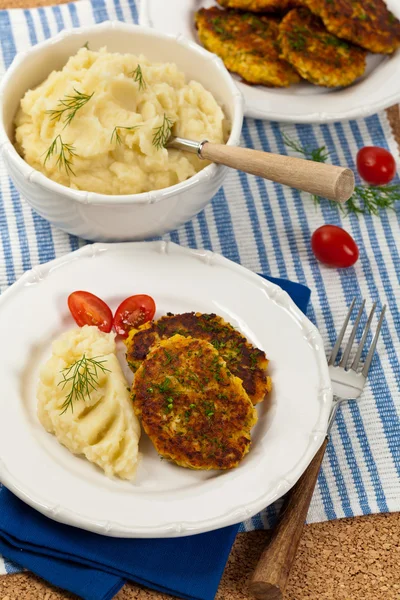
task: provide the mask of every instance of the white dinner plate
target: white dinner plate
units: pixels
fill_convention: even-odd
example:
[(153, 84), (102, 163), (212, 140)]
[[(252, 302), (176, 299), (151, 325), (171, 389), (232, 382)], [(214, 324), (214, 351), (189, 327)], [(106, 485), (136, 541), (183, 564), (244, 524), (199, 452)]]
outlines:
[[(347, 88), (331, 89), (320, 87), (304, 82), (285, 88), (270, 88), (262, 86), (252, 86), (241, 82), (239, 77), (232, 75), (245, 98), (245, 114), (251, 117), (286, 122), (305, 123), (338, 121), (368, 116), (400, 101), (400, 50), (390, 56), (368, 54), (366, 71), (363, 77)], [(140, 23), (154, 28), (165, 33), (176, 35), (183, 34), (186, 38), (199, 43), (194, 24), (194, 13), (202, 7), (216, 6), (215, 0), (141, 0)], [(395, 0), (390, 0), (389, 6), (398, 17), (400, 10)]]
[[(296, 482), (322, 443), (332, 402), (332, 392), (320, 334), (282, 289), (223, 257), (204, 250), (191, 250), (166, 242), (118, 244), (93, 244), (28, 272), (0, 298), (0, 327), (3, 350), (0, 365), (0, 480), (20, 498), (52, 519), (106, 535), (121, 537), (173, 537), (199, 533), (236, 523), (252, 516), (281, 496)], [(148, 293), (157, 301), (157, 318), (169, 311), (176, 313), (190, 311), (215, 312), (241, 330), (252, 343), (264, 350), (269, 358), (274, 389), (268, 400), (259, 405), (259, 421), (252, 433), (252, 448), (239, 467), (228, 472), (204, 472), (185, 469), (161, 460), (146, 435), (142, 434), (140, 449), (143, 455), (135, 483), (107, 478), (101, 470), (84, 459), (72, 454), (41, 426), (36, 413), (36, 389), (40, 365), (50, 356), (52, 339), (75, 325), (67, 307), (67, 295), (77, 289), (88, 290), (106, 300), (113, 310), (126, 297), (136, 293)], [(123, 365), (124, 353), (121, 346), (119, 356)]]

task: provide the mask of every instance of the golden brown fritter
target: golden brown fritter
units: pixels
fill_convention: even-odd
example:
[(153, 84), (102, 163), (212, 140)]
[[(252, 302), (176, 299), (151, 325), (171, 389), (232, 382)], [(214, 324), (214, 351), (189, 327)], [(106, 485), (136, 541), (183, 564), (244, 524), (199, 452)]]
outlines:
[(239, 379), (230, 372), (215, 348), (206, 341), (176, 335), (169, 339), (162, 341), (148, 356), (136, 373), (132, 391), (133, 404), (136, 415), (141, 417), (143, 427), (160, 455), (184, 467), (195, 469), (229, 469), (235, 467), (250, 449), (250, 430), (257, 420), (257, 414)]
[(388, 9), (383, 0), (306, 0), (306, 5), (323, 20), (325, 27), (332, 33), (364, 48), (374, 53), (381, 53), (390, 54), (400, 47), (400, 22)]
[(220, 57), (229, 71), (236, 73), (247, 83), (269, 86), (286, 87), (300, 80), (299, 76), (289, 64), (280, 58), (280, 52), (278, 43), (279, 23), (275, 18), (230, 10), (223, 11), (216, 7), (208, 9), (200, 9), (196, 14), (196, 24), (200, 41), (207, 49)]
[(126, 342), (127, 348), (127, 362), (133, 372), (137, 370), (151, 349), (162, 339), (167, 339), (176, 334), (208, 341), (215, 347), (226, 362), (231, 372), (242, 380), (244, 388), (254, 404), (261, 402), (272, 387), (271, 379), (266, 374), (268, 361), (263, 351), (252, 346), (243, 335), (220, 317), (214, 314), (192, 313), (173, 315), (169, 313), (157, 321), (146, 323), (137, 330), (132, 330)]
[(253, 12), (278, 12), (287, 10), (291, 8), (300, 6), (305, 3), (300, 0), (217, 0), (222, 7), (243, 10)]
[(321, 20), (305, 8), (299, 8), (291, 11), (285, 16), (280, 25), (279, 41), (281, 48), (282, 56), (300, 73), (302, 77), (317, 85), (329, 87), (348, 86), (364, 73), (366, 64), (366, 52), (362, 49), (342, 40), (331, 34), (326, 30)]

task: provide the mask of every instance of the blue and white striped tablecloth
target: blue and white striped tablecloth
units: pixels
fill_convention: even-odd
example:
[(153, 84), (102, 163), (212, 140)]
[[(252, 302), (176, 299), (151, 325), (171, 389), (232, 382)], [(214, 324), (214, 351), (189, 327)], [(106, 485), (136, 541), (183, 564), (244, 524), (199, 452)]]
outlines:
[[(211, 204), (191, 222), (165, 237), (185, 246), (209, 248), (256, 271), (298, 281), (309, 286), (313, 292), (308, 316), (319, 327), (327, 348), (331, 348), (353, 295), (366, 298), (369, 306), (377, 299), (379, 307), (388, 304), (387, 317), (362, 403), (346, 406), (338, 415), (308, 516), (309, 522), (374, 513), (400, 510), (400, 370), (399, 365), (400, 311), (400, 212), (382, 212), (380, 216), (344, 216), (336, 207), (326, 202), (316, 208), (308, 195), (241, 173), (232, 171)], [(16, 191), (0, 162), (0, 292), (4, 291), (27, 269), (76, 249), (85, 242), (54, 229), (31, 210)], [(386, 115), (382, 113), (365, 119), (338, 124), (292, 126), (246, 119), (243, 130), (242, 145), (284, 154), (288, 152), (282, 137), (283, 132), (303, 145), (327, 146), (332, 162), (353, 167), (357, 149), (365, 145), (377, 145), (389, 148), (398, 161), (399, 155)], [(10, 64), (16, 52), (24, 50), (63, 29), (110, 19), (138, 22), (138, 0), (82, 0), (76, 3), (36, 9), (0, 11), (0, 76)], [(310, 250), (310, 235), (322, 223), (340, 224), (352, 234), (360, 248), (360, 258), (355, 267), (347, 270), (330, 270), (317, 263)], [(243, 530), (266, 527), (276, 512), (276, 507), (272, 507), (243, 524)], [(11, 572), (15, 568), (0, 557), (0, 573)]]

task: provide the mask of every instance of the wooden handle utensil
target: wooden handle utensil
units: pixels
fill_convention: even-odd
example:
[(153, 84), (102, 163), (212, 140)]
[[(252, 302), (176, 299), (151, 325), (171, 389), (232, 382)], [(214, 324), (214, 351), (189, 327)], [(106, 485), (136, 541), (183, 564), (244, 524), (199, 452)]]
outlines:
[(263, 553), (254, 572), (250, 585), (250, 591), (257, 600), (282, 600), (289, 576), (290, 570), (294, 560), (319, 472), (328, 441), (326, 437), (321, 447), (302, 476), (292, 489), (288, 492), (278, 525), (272, 534), (269, 544)]
[(354, 192), (355, 179), (353, 173), (350, 169), (303, 159), (238, 147), (219, 144), (213, 144), (207, 141), (195, 142), (181, 138), (171, 138), (166, 146), (196, 153), (201, 158), (274, 181), (288, 186), (342, 203), (348, 200)]

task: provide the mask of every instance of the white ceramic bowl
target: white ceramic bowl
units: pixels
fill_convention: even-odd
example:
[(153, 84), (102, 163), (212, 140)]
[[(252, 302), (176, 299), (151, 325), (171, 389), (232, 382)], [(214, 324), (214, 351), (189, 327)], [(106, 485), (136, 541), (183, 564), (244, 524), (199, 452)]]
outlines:
[(178, 227), (203, 209), (221, 186), (226, 173), (226, 168), (212, 164), (184, 182), (164, 189), (141, 194), (113, 196), (74, 190), (56, 183), (30, 166), (19, 156), (12, 143), (14, 133), (13, 120), (21, 99), (26, 91), (42, 82), (52, 70), (60, 69), (77, 50), (88, 41), (92, 50), (105, 46), (110, 52), (143, 53), (150, 61), (175, 62), (188, 79), (195, 79), (213, 94), (231, 123), (231, 133), (227, 144), (238, 145), (243, 117), (242, 97), (220, 59), (181, 36), (166, 35), (149, 28), (116, 22), (105, 22), (94, 26), (65, 30), (58, 35), (35, 46), (29, 52), (18, 54), (5, 76), (0, 87), (0, 150), (9, 174), (18, 190), (36, 212), (60, 229), (90, 240), (107, 241), (139, 240), (162, 234)]

